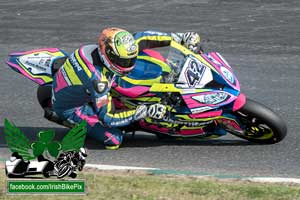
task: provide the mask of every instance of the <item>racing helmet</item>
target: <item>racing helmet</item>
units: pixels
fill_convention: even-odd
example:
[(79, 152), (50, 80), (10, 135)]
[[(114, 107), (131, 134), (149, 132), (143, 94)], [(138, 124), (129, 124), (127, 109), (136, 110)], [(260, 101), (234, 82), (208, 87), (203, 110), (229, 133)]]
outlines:
[(123, 76), (127, 74), (134, 68), (134, 64), (138, 53), (138, 46), (132, 34), (125, 30), (118, 28), (113, 27), (111, 28), (107, 28), (103, 30), (99, 38), (98, 42), (99, 48), (98, 47), (100, 57), (107, 68), (114, 73), (120, 76)]

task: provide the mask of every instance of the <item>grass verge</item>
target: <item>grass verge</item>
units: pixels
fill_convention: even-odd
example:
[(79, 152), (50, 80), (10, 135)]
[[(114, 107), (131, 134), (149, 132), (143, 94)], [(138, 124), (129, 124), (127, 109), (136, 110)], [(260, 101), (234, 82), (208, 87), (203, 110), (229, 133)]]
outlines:
[(88, 187), (88, 194), (85, 196), (69, 196), (47, 195), (39, 196), (37, 195), (7, 196), (5, 192), (5, 177), (4, 170), (2, 167), (0, 175), (0, 199), (33, 200), (49, 200), (70, 199), (74, 200), (79, 199), (91, 199), (95, 200), (102, 199), (114, 199), (119, 200), (126, 199), (143, 199), (148, 200), (155, 199), (163, 200), (168, 199), (172, 200), (179, 199), (189, 200), (200, 199), (224, 200), (235, 199), (261, 199), (265, 200), (284, 199), (300, 199), (300, 185), (284, 184), (271, 184), (255, 183), (244, 181), (233, 180), (227, 181), (216, 180), (211, 178), (207, 179), (193, 177), (175, 176), (155, 175), (139, 172), (117, 172), (111, 171), (107, 172), (87, 169), (82, 172), (78, 178), (82, 178), (85, 179)]

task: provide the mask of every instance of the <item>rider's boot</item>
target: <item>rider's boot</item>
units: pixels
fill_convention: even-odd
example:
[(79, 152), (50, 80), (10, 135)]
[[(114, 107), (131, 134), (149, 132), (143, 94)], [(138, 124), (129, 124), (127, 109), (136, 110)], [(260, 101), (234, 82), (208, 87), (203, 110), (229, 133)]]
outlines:
[(108, 131), (107, 130), (104, 134), (106, 138), (104, 141), (105, 150), (106, 149), (111, 150), (115, 150), (119, 149), (120, 146), (123, 140), (123, 135), (122, 133), (118, 131), (119, 132), (112, 133)]

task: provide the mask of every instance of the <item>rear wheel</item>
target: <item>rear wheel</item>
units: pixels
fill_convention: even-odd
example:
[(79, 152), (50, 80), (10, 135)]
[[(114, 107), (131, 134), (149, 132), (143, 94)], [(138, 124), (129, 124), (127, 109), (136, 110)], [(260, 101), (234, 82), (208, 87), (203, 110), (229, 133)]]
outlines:
[(41, 86), (41, 84), (38, 88), (37, 93), (37, 97), (40, 104), (42, 108), (49, 107), (51, 107), (51, 99), (52, 87), (47, 85), (48, 86)]
[(246, 104), (239, 110), (234, 113), (238, 120), (241, 128), (241, 130), (232, 129), (228, 131), (237, 136), (252, 142), (266, 144), (271, 144), (280, 142), (286, 136), (287, 132), (287, 128), (284, 121), (273, 111), (265, 106), (253, 100), (247, 99)]

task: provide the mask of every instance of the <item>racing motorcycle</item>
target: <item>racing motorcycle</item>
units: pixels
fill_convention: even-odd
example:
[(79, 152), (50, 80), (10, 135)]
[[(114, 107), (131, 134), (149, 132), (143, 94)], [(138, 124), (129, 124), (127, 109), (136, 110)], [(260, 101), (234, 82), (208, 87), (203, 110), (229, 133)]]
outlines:
[[(112, 85), (111, 92), (116, 109), (134, 108), (141, 104), (161, 103), (167, 107), (167, 113), (163, 119), (146, 118), (121, 129), (125, 132), (144, 131), (154, 133), (160, 138), (171, 137), (189, 137), (212, 138), (223, 136), (229, 133), (252, 142), (264, 144), (272, 144), (280, 141), (287, 135), (287, 129), (285, 123), (275, 112), (263, 105), (246, 97), (240, 90), (240, 84), (232, 68), (220, 53), (214, 52), (205, 53), (201, 52), (196, 54), (172, 40), (166, 57), (157, 51), (147, 49), (139, 53), (134, 70), (124, 77), (117, 77)], [(70, 123), (59, 119), (52, 109), (51, 100), (51, 92), (54, 73), (64, 64), (68, 54), (59, 48), (46, 48), (29, 51), (10, 53), (7, 64), (14, 70), (38, 84), (37, 96), (40, 104), (45, 112), (45, 118), (67, 127), (73, 127)]]

